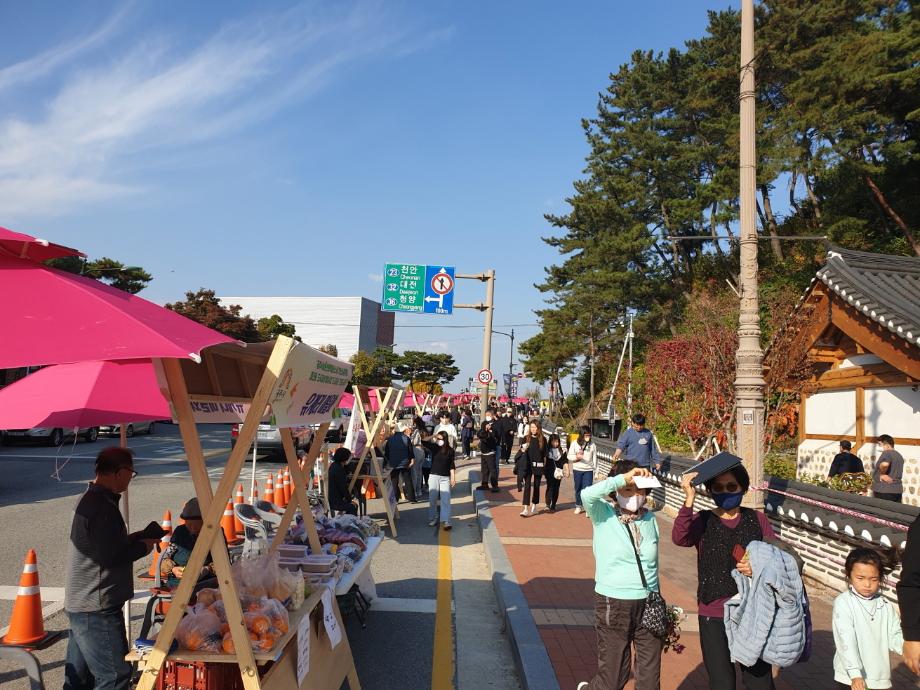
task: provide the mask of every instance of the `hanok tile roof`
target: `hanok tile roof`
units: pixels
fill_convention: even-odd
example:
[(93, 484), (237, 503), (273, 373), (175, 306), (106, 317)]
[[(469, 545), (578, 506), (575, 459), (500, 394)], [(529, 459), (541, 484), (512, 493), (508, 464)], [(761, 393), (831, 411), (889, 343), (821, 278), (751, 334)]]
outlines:
[(916, 345), (920, 345), (920, 257), (910, 257), (862, 252), (831, 246), (827, 253), (826, 263), (817, 273), (817, 278), (864, 315), (887, 327), (891, 332)]

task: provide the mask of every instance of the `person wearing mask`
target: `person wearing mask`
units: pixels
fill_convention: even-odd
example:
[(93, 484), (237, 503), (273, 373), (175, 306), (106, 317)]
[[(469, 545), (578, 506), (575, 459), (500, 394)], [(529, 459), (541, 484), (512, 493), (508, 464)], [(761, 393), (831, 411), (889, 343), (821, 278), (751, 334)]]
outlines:
[(393, 486), (397, 501), (401, 500), (400, 487), (400, 478), (402, 479), (403, 489), (408, 500), (412, 503), (416, 503), (417, 501), (411, 477), (411, 469), (415, 461), (414, 452), (411, 440), (412, 426), (402, 421), (397, 424), (396, 431), (386, 442), (383, 451), (384, 465), (390, 469)]
[(589, 427), (583, 426), (577, 439), (570, 444), (567, 455), (567, 459), (571, 465), (574, 482), (576, 506), (574, 511), (576, 515), (584, 512), (581, 495), (582, 490), (593, 484), (594, 474), (597, 469), (597, 453), (596, 446), (592, 441), (592, 436)]
[(548, 445), (542, 430), (537, 422), (531, 422), (528, 433), (515, 459), (515, 469), (519, 482), (523, 483), (522, 511), (520, 515), (524, 517), (536, 514), (536, 506), (540, 499), (540, 485), (545, 472), (548, 454)]
[[(671, 541), (679, 546), (697, 549), (699, 635), (703, 661), (709, 676), (709, 687), (713, 690), (734, 690), (736, 671), (731, 658), (724, 622), (724, 604), (739, 592), (731, 574), (733, 569), (750, 578), (753, 573), (751, 564), (745, 560), (736, 560), (734, 552), (737, 546), (745, 550), (750, 542), (777, 540), (776, 535), (764, 512), (741, 507), (741, 503), (750, 486), (749, 476), (738, 457), (723, 452), (699, 465), (699, 472), (688, 472), (682, 476), (681, 485), (685, 495), (685, 502), (673, 524)], [(760, 659), (751, 667), (739, 664), (744, 685), (749, 690), (770, 690), (774, 688), (771, 665)], [(716, 505), (716, 509), (693, 512), (696, 493), (693, 480), (705, 476), (704, 484)]]
[(132, 451), (126, 448), (108, 447), (99, 452), (95, 462), (95, 478), (80, 499), (74, 512), (67, 552), (64, 607), (69, 623), (69, 637), (66, 655), (64, 690), (82, 690), (95, 687), (116, 690), (129, 690), (132, 672), (131, 665), (124, 659), (129, 650), (122, 606), (134, 596), (133, 562), (148, 555), (160, 538), (143, 538), (137, 533), (129, 535), (119, 509), (120, 499), (135, 475)]
[(553, 434), (549, 437), (548, 444), (547, 459), (545, 476), (546, 480), (546, 510), (551, 513), (555, 512), (559, 496), (562, 478), (568, 476), (568, 465), (565, 454), (562, 452), (560, 436)]
[(339, 511), (353, 515), (358, 515), (358, 507), (354, 502), (352, 494), (349, 490), (347, 475), (345, 466), (352, 456), (351, 452), (346, 447), (341, 447), (334, 452), (328, 472), (328, 497), (330, 510)]
[(481, 465), (481, 483), (478, 488), (484, 490), (489, 487), (493, 493), (498, 493), (498, 467), (496, 455), (499, 444), (498, 436), (495, 432), (495, 422), (488, 413), (482, 428), (478, 434), (480, 443)]
[(517, 426), (517, 439), (519, 447), (523, 443), (529, 429), (529, 417), (525, 414), (519, 416), (519, 422)]
[(429, 491), (429, 526), (436, 526), (438, 522), (438, 502), (440, 499), (440, 521), (444, 530), (451, 530), (450, 518), (451, 514), (451, 489), (456, 485), (455, 470), (455, 450), (450, 446), (448, 436), (445, 431), (439, 431), (434, 435), (433, 440), (422, 440), (423, 445), (431, 452), (432, 459), (428, 485)]
[(886, 501), (902, 502), (903, 488), (902, 479), (904, 467), (904, 457), (894, 448), (895, 444), (893, 437), (884, 433), (878, 437), (878, 444), (882, 451), (876, 463), (872, 476), (873, 481), (872, 488), (873, 496)]
[(840, 452), (836, 454), (831, 464), (828, 475), (829, 479), (841, 474), (850, 473), (860, 473), (864, 472), (864, 466), (862, 461), (855, 455), (851, 451), (851, 443), (847, 440), (842, 440), (839, 445)]
[(901, 623), (904, 641), (902, 656), (906, 665), (916, 674), (920, 675), (920, 517), (917, 517), (910, 526), (905, 549), (902, 556), (901, 574), (897, 588), (897, 595), (901, 613)]
[(451, 422), (449, 413), (445, 411), (441, 415), (439, 424), (434, 428), (434, 435), (436, 435), (443, 430), (448, 436), (448, 441), (452, 449), (456, 450), (456, 447), (459, 439), (456, 426)]
[(512, 414), (511, 408), (507, 408), (498, 420), (496, 432), (499, 434), (502, 461), (510, 464), (514, 440), (514, 436), (517, 426)]
[(596, 562), (595, 581), (595, 623), (598, 642), (598, 673), (591, 681), (578, 683), (577, 690), (622, 690), (632, 675), (633, 648), (635, 652), (635, 690), (658, 690), (660, 686), (660, 671), (663, 642), (641, 625), (647, 594), (659, 591), (658, 559), (659, 533), (656, 516), (644, 506), (649, 489), (640, 489), (635, 486), (635, 477), (650, 477), (650, 471), (629, 461), (618, 461), (610, 477), (583, 489), (582, 496), (586, 512), (592, 521), (593, 533), (592, 543)]
[(654, 468), (660, 471), (661, 459), (653, 433), (645, 427), (645, 416), (637, 413), (631, 417), (631, 427), (620, 436), (617, 442), (617, 447), (612, 460), (616, 462), (621, 456), (625, 459), (635, 462), (641, 467)]
[[(160, 561), (160, 575), (170, 588), (176, 587), (183, 576), (186, 565), (203, 526), (203, 521), (197, 497), (191, 498), (185, 504), (180, 515), (184, 523), (179, 525), (174, 531)], [(209, 553), (198, 579), (196, 590), (205, 587), (216, 586), (211, 554)]]
[(425, 471), (426, 467), (430, 467), (427, 460), (425, 447), (421, 443), (423, 438), (427, 433), (424, 423), (420, 417), (416, 417), (413, 422), (413, 427), (411, 436), (411, 440), (413, 448), (414, 462), (411, 469), (411, 475), (416, 496), (420, 497), (427, 488), (427, 477)]
[(468, 408), (463, 411), (460, 422), (460, 438), (462, 446), (462, 452), (464, 457), (472, 457), (471, 445), (474, 434), (474, 420)]

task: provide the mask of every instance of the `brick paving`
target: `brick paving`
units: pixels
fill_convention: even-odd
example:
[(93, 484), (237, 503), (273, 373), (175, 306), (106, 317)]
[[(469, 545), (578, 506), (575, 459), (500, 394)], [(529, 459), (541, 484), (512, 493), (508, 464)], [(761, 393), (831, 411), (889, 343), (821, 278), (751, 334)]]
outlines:
[[(558, 509), (555, 514), (543, 513), (524, 518), (520, 516), (520, 497), (508, 465), (502, 465), (499, 494), (486, 493), (492, 516), (554, 668), (561, 690), (575, 690), (578, 682), (591, 679), (596, 671), (596, 644), (593, 622), (594, 559), (590, 544), (592, 533), (590, 521), (582, 515), (574, 515), (574, 492), (571, 479), (564, 480)], [(708, 690), (708, 677), (702, 664), (696, 621), (696, 558), (694, 550), (674, 546), (670, 540), (671, 518), (659, 512), (660, 541), (660, 580), (663, 594), (668, 602), (682, 607), (689, 617), (682, 627), (682, 643), (687, 647), (682, 654), (666, 653), (662, 661), (662, 690)], [(831, 598), (812, 593), (811, 603), (814, 626), (814, 651), (811, 661), (778, 671), (775, 686), (781, 690), (835, 690), (832, 667), (834, 648), (831, 626)], [(892, 655), (894, 689), (920, 687), (913, 675), (896, 655)], [(634, 686), (631, 680), (626, 687), (633, 690)]]

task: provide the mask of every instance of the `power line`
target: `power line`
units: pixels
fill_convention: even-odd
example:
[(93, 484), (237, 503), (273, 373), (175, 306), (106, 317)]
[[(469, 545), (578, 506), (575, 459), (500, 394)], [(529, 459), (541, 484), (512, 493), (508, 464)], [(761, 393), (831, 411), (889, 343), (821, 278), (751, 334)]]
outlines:
[[(422, 324), (412, 325), (407, 325), (395, 324), (394, 328), (433, 328), (464, 329), (468, 328), (483, 329), (482, 325), (475, 324), (467, 325), (426, 325)], [(296, 325), (317, 326), (360, 327), (362, 324), (331, 323), (317, 322), (307, 322), (283, 320), (283, 323)], [(519, 323), (517, 324), (497, 324), (496, 327), (519, 327), (523, 328), (530, 327), (539, 327), (539, 324), (531, 323)]]

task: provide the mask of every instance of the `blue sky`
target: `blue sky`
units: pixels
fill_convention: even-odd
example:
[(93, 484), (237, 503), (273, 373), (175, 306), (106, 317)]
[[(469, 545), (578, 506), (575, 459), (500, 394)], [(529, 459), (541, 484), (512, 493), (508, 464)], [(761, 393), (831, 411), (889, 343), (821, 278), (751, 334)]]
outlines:
[[(558, 255), (539, 238), (552, 233), (542, 214), (563, 211), (587, 150), (579, 120), (593, 115), (608, 76), (636, 49), (664, 50), (703, 33), (707, 10), (738, 5), (726, 0), (666, 0), (587, 2), (246, 2), (52, 2), (0, 3), (0, 206), (0, 225), (147, 268), (155, 277), (143, 297), (163, 303), (203, 286), (235, 295), (363, 295), (379, 300), (381, 267), (387, 260), (452, 265), (460, 272), (497, 271), (495, 329), (530, 338), (542, 296), (532, 287)], [(453, 387), (465, 386), (481, 363), (481, 329), (439, 327), (482, 325), (480, 312), (458, 310), (453, 317), (398, 315), (396, 348), (452, 352), (463, 371)], [(456, 302), (479, 302), (485, 295), (480, 283), (458, 281)], [(495, 335), (492, 370), (507, 371), (509, 340)]]

